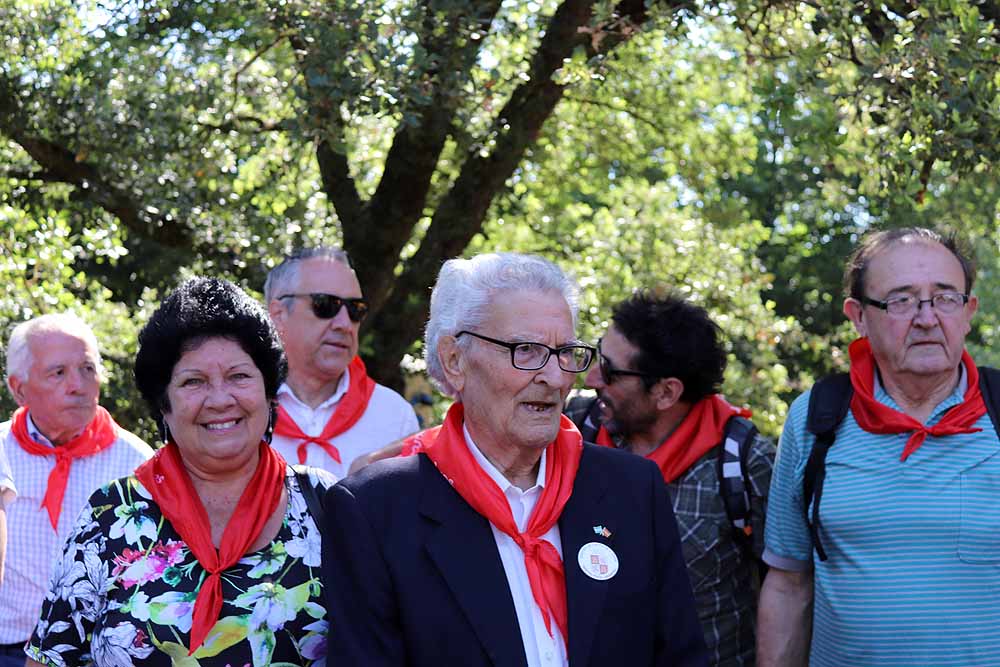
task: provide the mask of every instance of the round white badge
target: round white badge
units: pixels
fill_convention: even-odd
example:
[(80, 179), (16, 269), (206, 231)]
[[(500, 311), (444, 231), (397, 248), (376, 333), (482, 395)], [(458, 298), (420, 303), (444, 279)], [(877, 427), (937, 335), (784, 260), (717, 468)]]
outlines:
[(582, 546), (578, 554), (578, 562), (583, 572), (593, 579), (602, 581), (607, 580), (615, 576), (619, 568), (619, 561), (617, 556), (611, 548), (602, 543), (591, 542)]

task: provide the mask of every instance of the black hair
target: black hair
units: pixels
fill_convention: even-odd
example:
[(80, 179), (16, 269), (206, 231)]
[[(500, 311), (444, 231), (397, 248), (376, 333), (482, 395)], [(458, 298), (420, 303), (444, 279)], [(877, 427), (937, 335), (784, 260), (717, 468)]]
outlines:
[(642, 378), (647, 390), (660, 378), (675, 377), (683, 383), (684, 390), (680, 400), (693, 403), (705, 397), (719, 392), (727, 362), (719, 328), (710, 318), (705, 310), (672, 293), (660, 295), (640, 290), (614, 308), (612, 318), (615, 327), (627, 340), (639, 349), (631, 368), (650, 375)]
[(971, 250), (963, 240), (954, 234), (944, 236), (936, 231), (927, 228), (913, 227), (906, 227), (868, 233), (849, 257), (844, 275), (844, 291), (846, 296), (860, 300), (865, 294), (866, 287), (864, 283), (867, 270), (873, 258), (883, 250), (896, 242), (912, 239), (939, 243), (951, 252), (959, 262), (962, 268), (965, 280), (965, 293), (970, 294), (976, 275), (975, 259)]
[(286, 361), (279, 337), (264, 308), (238, 286), (224, 279), (199, 277), (186, 281), (166, 297), (140, 332), (134, 370), (137, 387), (157, 420), (170, 409), (166, 391), (175, 365), (183, 354), (197, 346), (207, 338), (224, 337), (237, 343), (250, 357), (262, 374), (267, 398), (273, 402), (286, 373)]

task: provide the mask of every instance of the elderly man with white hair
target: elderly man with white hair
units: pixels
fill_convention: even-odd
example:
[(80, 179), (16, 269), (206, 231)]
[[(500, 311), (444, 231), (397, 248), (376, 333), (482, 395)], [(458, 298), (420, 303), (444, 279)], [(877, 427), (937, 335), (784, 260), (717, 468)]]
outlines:
[[(13, 331), (7, 346), (7, 386), (19, 406), (11, 420), (0, 424), (0, 446), (6, 453), (18, 499), (6, 508), (9, 537), (4, 580), (0, 592), (0, 667), (22, 667), (25, 663), (24, 645), (32, 633), (48, 588), (52, 568), (69, 534), (73, 531), (79, 513), (93, 491), (113, 479), (130, 474), (135, 467), (152, 456), (152, 450), (136, 436), (118, 426), (98, 401), (103, 372), (96, 337), (87, 324), (73, 314), (49, 314), (21, 323)], [(78, 603), (83, 614), (98, 600), (82, 596)]]
[(596, 350), (575, 338), (576, 287), (556, 266), (541, 258), (515, 254), (492, 254), (445, 262), (432, 295), (424, 349), (430, 375), (455, 401), (442, 425), (416, 435), (409, 456), (376, 462), (332, 488), (325, 499), (330, 540), (325, 540), (323, 564), (328, 611), (333, 620), (329, 641), (330, 664), (377, 666), (500, 665), (544, 666), (627, 665), (631, 667), (708, 664), (667, 490), (655, 464), (618, 451), (583, 445), (580, 433), (560, 411), (574, 378), (591, 364)]

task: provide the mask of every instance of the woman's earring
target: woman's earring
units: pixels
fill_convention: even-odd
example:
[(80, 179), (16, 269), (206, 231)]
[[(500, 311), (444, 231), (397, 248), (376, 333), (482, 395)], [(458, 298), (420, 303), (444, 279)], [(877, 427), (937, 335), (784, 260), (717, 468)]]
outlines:
[(169, 443), (171, 440), (171, 434), (168, 426), (164, 418), (162, 416), (157, 420), (157, 424), (160, 440), (164, 443)]
[(264, 435), (264, 441), (271, 445), (277, 413), (277, 404), (273, 401), (270, 405), (267, 426)]

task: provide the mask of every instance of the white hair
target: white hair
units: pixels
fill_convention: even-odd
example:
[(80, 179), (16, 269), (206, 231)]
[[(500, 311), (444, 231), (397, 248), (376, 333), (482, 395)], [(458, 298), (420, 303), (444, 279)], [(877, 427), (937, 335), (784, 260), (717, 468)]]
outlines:
[(302, 263), (308, 260), (320, 258), (341, 262), (353, 270), (349, 257), (345, 251), (339, 248), (330, 246), (318, 246), (306, 248), (300, 248), (284, 258), (282, 262), (268, 273), (264, 287), (264, 299), (266, 305), (279, 296), (281, 292), (286, 292), (299, 282), (299, 271)]
[(94, 350), (97, 355), (98, 375), (103, 381), (103, 371), (97, 339), (91, 327), (76, 314), (68, 312), (43, 315), (18, 324), (11, 333), (6, 353), (6, 370), (7, 378), (15, 377), (24, 383), (28, 379), (33, 360), (30, 342), (34, 337), (53, 332), (64, 333), (79, 338)]
[[(557, 292), (564, 298), (571, 311), (574, 329), (579, 306), (577, 284), (555, 264), (538, 256), (514, 253), (490, 253), (477, 255), (470, 259), (452, 259), (445, 262), (440, 271), (431, 295), (429, 319), (425, 331), (424, 355), (428, 374), (444, 393), (454, 397), (458, 393), (446, 379), (437, 348), (443, 336), (453, 336), (463, 330), (474, 330), (486, 320), (500, 293), (518, 291)], [(458, 345), (467, 345), (466, 340), (460, 339)]]

